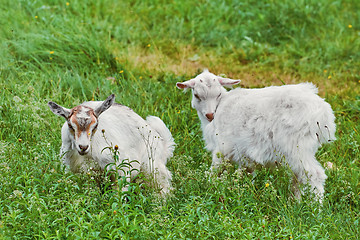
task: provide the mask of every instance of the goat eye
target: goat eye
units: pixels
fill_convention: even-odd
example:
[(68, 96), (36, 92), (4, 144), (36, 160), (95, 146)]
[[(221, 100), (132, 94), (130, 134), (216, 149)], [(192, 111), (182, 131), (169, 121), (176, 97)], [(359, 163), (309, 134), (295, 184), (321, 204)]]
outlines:
[(71, 131), (74, 131), (74, 129), (70, 123), (68, 123), (68, 126)]
[(99, 123), (96, 123), (93, 128), (92, 131), (95, 132), (97, 130), (98, 124)]
[(199, 100), (200, 101), (201, 101), (200, 97), (198, 96), (200, 95), (194, 94), (195, 98)]

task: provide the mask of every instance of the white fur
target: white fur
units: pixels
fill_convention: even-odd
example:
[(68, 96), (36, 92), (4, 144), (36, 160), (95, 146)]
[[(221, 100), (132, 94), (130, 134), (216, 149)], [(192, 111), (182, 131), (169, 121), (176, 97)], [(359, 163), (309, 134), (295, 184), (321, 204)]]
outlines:
[[(167, 193), (170, 189), (171, 174), (166, 165), (167, 161), (172, 155), (174, 150), (175, 144), (170, 132), (165, 125), (162, 120), (157, 117), (149, 116), (146, 121), (129, 108), (118, 104), (114, 104), (99, 115), (97, 129), (90, 138), (90, 144), (89, 151), (83, 155), (79, 155), (79, 149), (75, 146), (78, 144), (68, 126), (66, 121), (62, 128), (62, 144), (60, 152), (63, 161), (65, 165), (69, 166), (72, 172), (85, 172), (93, 162), (103, 171), (107, 165), (114, 162), (113, 155), (110, 150), (105, 148), (117, 145), (120, 158), (120, 162), (125, 159), (129, 161), (136, 160), (137, 162), (131, 162), (131, 169), (144, 170), (151, 174), (155, 175), (158, 182), (162, 188), (162, 193)], [(95, 110), (104, 102), (92, 101), (81, 104)], [(139, 171), (133, 171), (129, 177), (135, 176)], [(122, 171), (118, 173), (124, 175)]]
[[(212, 166), (216, 168), (221, 163), (221, 156), (217, 153), (242, 165), (249, 166), (254, 163), (260, 164), (265, 166), (274, 165), (283, 161), (290, 167), (295, 175), (295, 196), (300, 197), (299, 183), (309, 183), (315, 193), (321, 199), (323, 195), (325, 181), (327, 177), (323, 168), (315, 158), (315, 153), (322, 143), (326, 143), (335, 139), (336, 128), (334, 115), (330, 105), (317, 95), (317, 89), (312, 83), (305, 83), (294, 85), (274, 86), (258, 89), (246, 89), (238, 88), (227, 92), (221, 85), (233, 85), (241, 81), (222, 78), (205, 71), (194, 79), (181, 83), (176, 84), (181, 89), (191, 88), (193, 93), (192, 105), (197, 111), (200, 119), (207, 150), (212, 151)], [(215, 118), (211, 121), (206, 117), (206, 113), (213, 113)], [(196, 99), (195, 93), (200, 100)]]

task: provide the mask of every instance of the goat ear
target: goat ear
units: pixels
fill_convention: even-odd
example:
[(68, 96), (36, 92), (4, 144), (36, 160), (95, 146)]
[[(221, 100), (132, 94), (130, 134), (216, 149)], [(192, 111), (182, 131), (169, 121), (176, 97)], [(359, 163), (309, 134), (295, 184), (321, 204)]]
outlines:
[(104, 101), (103, 102), (103, 103), (94, 110), (95, 115), (98, 117), (99, 117), (99, 115), (112, 106), (115, 100), (115, 96), (116, 95), (112, 94)]
[(195, 84), (195, 80), (193, 79), (183, 82), (177, 82), (176, 85), (179, 89), (184, 89), (193, 88)]
[(230, 86), (238, 84), (242, 81), (240, 80), (235, 80), (227, 78), (219, 77), (217, 77), (217, 78), (219, 82), (222, 86)]
[(60, 116), (64, 117), (67, 121), (70, 115), (71, 111), (72, 110), (70, 110), (59, 105), (54, 102), (50, 101), (49, 100), (48, 105), (49, 107), (52, 112), (57, 115)]

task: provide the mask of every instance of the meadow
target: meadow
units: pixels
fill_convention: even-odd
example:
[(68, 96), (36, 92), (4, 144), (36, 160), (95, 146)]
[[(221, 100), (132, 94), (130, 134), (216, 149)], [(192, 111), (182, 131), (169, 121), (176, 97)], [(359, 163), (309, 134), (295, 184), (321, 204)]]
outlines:
[[(67, 0), (1, 0), (0, 13), (0, 239), (360, 239), (360, 189), (360, 0), (270, 0), (266, 1), (200, 0), (127, 0)], [(208, 175), (212, 157), (204, 148), (199, 120), (195, 110), (190, 107), (190, 92), (184, 93), (176, 88), (176, 82), (191, 79), (205, 68), (211, 72), (242, 80), (241, 87), (252, 88), (306, 82), (312, 82), (318, 86), (320, 96), (330, 103), (336, 116), (337, 140), (319, 149), (316, 158), (325, 168), (328, 176), (322, 207), (308, 192), (299, 202), (293, 198), (289, 184), (291, 173), (285, 166), (274, 170), (259, 169), (255, 177), (226, 162), (219, 176)], [(177, 147), (167, 166), (172, 173), (174, 190), (167, 199), (161, 199), (153, 188), (147, 186), (145, 177), (130, 185), (130, 192), (101, 191), (93, 177), (71, 173), (60, 163), (61, 127), (64, 121), (49, 110), (47, 102), (51, 100), (69, 108), (88, 100), (103, 100), (113, 92), (117, 102), (130, 107), (141, 116), (154, 115), (162, 119), (173, 134)]]

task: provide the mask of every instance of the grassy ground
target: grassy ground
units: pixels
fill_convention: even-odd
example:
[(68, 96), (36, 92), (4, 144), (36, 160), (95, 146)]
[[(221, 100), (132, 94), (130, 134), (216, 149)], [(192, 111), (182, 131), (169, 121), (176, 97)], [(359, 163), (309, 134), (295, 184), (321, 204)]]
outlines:
[[(0, 238), (9, 239), (120, 239), (227, 239), (244, 238), (275, 239), (355, 239), (359, 238), (360, 186), (360, 118), (360, 27), (360, 1), (350, 0), (336, 1), (324, 0), (238, 1), (138, 0), (126, 1), (104, 0), (44, 1), (2, 0), (0, 6), (0, 212)], [(175, 83), (194, 76), (205, 67), (216, 73), (242, 79), (242, 87), (259, 87), (309, 81), (318, 85), (320, 93), (333, 107), (337, 120), (337, 141), (320, 149), (317, 156), (322, 165), (332, 162), (334, 167), (327, 170), (326, 192), (323, 206), (311, 201), (311, 196), (306, 196), (299, 202), (293, 200), (288, 186), (290, 172), (282, 168), (271, 171), (262, 168), (254, 178), (226, 164), (224, 174), (217, 178), (207, 176), (211, 160), (210, 154), (203, 149), (199, 121), (195, 111), (191, 109), (189, 96), (176, 89)], [(91, 178), (66, 172), (59, 160), (58, 154), (61, 142), (60, 130), (63, 120), (51, 113), (46, 104), (50, 99), (70, 108), (86, 100), (102, 100), (115, 92), (117, 101), (132, 108), (144, 117), (150, 114), (160, 116), (172, 132), (177, 145), (175, 153), (168, 166), (173, 175), (174, 192), (166, 201), (160, 202), (153, 190), (134, 183), (129, 202), (122, 201), (122, 193), (102, 193)]]

